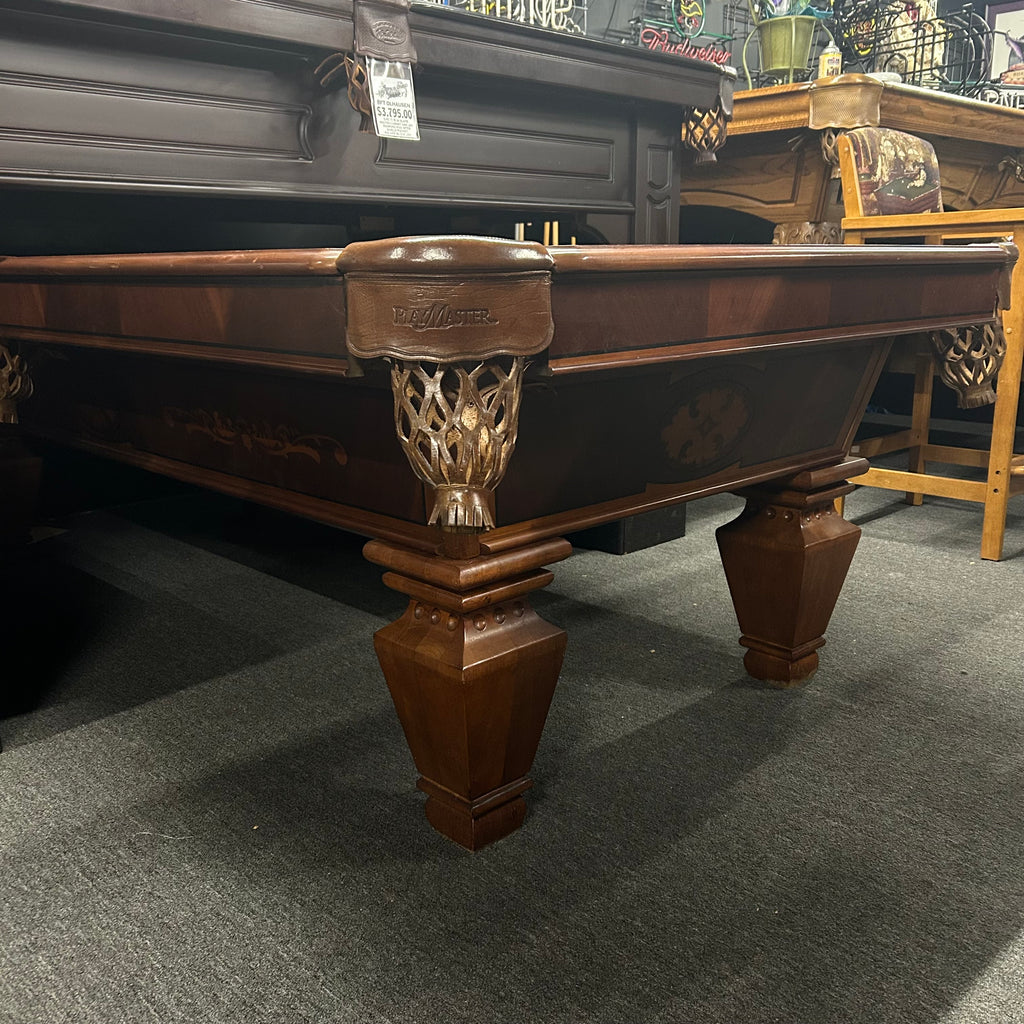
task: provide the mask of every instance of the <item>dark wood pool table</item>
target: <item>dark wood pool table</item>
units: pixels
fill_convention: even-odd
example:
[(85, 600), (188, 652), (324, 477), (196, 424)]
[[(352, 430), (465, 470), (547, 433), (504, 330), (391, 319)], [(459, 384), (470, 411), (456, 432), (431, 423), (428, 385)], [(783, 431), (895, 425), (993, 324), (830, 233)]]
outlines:
[(809, 676), (861, 531), (833, 511), (865, 461), (847, 459), (848, 446), (894, 335), (993, 319), (1015, 252), (1005, 247), (565, 247), (466, 237), (417, 237), (358, 243), (336, 249), (112, 256), (19, 257), (0, 260), (0, 329), (35, 391), (18, 405), (24, 431), (369, 535), (365, 556), (385, 568), (384, 583), (411, 598), (405, 615), (376, 634), (377, 653), (416, 762), (431, 824), (465, 847), (476, 848), (512, 832), (523, 820), (528, 776), (560, 669), (567, 636), (531, 611), (528, 595), (553, 579), (547, 566), (570, 555), (564, 533), (726, 489), (746, 495), (746, 509), (717, 536), (752, 676), (786, 686)]

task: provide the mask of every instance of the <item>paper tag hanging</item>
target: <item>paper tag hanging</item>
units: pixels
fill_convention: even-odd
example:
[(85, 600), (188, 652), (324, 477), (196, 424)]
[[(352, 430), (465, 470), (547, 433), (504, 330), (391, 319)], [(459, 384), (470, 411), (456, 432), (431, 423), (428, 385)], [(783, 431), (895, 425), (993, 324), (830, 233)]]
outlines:
[(409, 63), (368, 58), (367, 63), (374, 128), (378, 137), (420, 141), (411, 67)]

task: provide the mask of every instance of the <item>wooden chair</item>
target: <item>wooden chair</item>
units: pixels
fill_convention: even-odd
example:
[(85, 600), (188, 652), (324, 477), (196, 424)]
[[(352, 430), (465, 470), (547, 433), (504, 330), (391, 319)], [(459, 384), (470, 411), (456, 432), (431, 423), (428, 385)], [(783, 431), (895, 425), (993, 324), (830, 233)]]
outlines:
[[(910, 429), (861, 441), (852, 452), (869, 458), (894, 451), (909, 450), (908, 471), (874, 468), (857, 480), (859, 484), (907, 492), (908, 503), (920, 504), (924, 494), (978, 502), (984, 505), (981, 551), (983, 559), (999, 560), (1002, 556), (1008, 499), (1024, 490), (1024, 457), (1013, 453), (1024, 349), (1024, 273), (1019, 262), (1010, 281), (1009, 304), (1002, 317), (1006, 348), (993, 396), (987, 384), (957, 395), (962, 407), (973, 407), (994, 400), (994, 419), (988, 449), (980, 450), (932, 444), (929, 439), (933, 380), (942, 363), (934, 349), (921, 347), (913, 356), (914, 389)], [(864, 128), (852, 130), (837, 140), (845, 210), (842, 226), (846, 244), (900, 240), (939, 244), (1009, 238), (1024, 254), (1024, 208), (943, 212), (935, 152), (927, 141), (888, 129)], [(944, 476), (929, 470), (930, 462), (972, 467), (988, 471), (985, 481)]]

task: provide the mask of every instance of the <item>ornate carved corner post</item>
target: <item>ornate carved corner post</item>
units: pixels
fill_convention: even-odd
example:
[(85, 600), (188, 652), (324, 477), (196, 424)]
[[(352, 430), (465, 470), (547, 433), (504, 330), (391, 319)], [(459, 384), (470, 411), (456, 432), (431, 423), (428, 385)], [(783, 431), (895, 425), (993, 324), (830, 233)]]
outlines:
[(835, 500), (854, 490), (847, 478), (868, 471), (865, 459), (851, 459), (837, 465), (803, 473), (738, 492), (748, 500), (739, 518), (717, 530), (718, 544), (742, 634), (740, 643), (749, 649), (743, 660), (749, 675), (781, 687), (791, 686), (811, 676), (819, 665), (817, 649), (825, 643), (824, 634), (853, 557), (861, 531), (836, 513)]
[(23, 357), (12, 353), (5, 344), (0, 343), (0, 545), (8, 546), (22, 543), (26, 540), (33, 513), (41, 475), (41, 460), (26, 450), (19, 434), (17, 408), (19, 402), (31, 396), (34, 387)]
[(377, 540), (366, 544), (366, 558), (389, 569), (383, 582), (411, 598), (404, 616), (375, 634), (376, 650), (427, 796), (426, 817), (437, 830), (472, 851), (508, 834), (520, 825), (526, 812), (523, 796), (564, 655), (566, 633), (542, 620), (528, 605), (527, 594), (548, 584), (553, 575), (541, 567), (566, 557), (572, 548), (562, 539), (548, 540), (491, 553), (480, 539), (494, 525), (493, 494), (515, 446), (523, 374), (527, 358), (546, 349), (551, 339), (550, 255), (538, 244), (466, 238), (416, 238), (352, 244), (338, 261), (346, 280), (348, 351), (358, 359), (390, 359), (397, 436), (413, 469), (434, 495), (428, 522), (438, 528), (438, 550), (429, 552)]

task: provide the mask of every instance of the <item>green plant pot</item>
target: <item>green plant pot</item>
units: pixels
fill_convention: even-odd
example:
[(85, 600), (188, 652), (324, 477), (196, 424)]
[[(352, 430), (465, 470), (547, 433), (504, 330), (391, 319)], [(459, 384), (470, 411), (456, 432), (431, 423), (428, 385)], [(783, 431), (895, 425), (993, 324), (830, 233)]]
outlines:
[(809, 62), (811, 45), (817, 21), (814, 16), (797, 15), (769, 18), (761, 21), (757, 26), (759, 41), (761, 72), (767, 74), (784, 74), (791, 76), (794, 71), (806, 68)]

